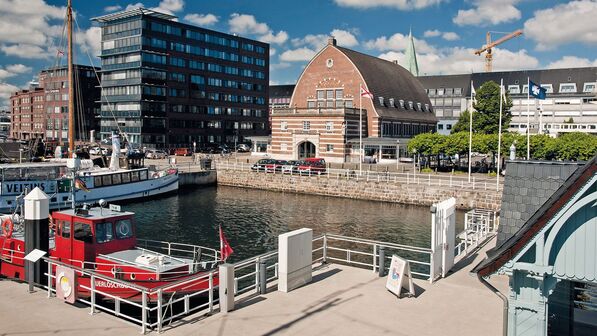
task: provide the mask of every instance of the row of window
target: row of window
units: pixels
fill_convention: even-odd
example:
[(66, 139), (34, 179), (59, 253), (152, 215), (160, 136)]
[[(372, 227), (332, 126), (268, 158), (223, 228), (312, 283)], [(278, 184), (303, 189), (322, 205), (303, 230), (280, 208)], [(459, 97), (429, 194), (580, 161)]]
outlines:
[(176, 113), (190, 113), (197, 114), (220, 115), (232, 115), (236, 116), (257, 117), (262, 117), (266, 116), (265, 110), (257, 109), (238, 108), (230, 107), (208, 106), (203, 106), (191, 105), (191, 106), (179, 104), (170, 105), (170, 111)]
[(429, 97), (440, 96), (461, 96), (462, 94), (462, 88), (440, 88), (436, 89), (426, 89), (427, 93)]
[[(95, 235), (97, 243), (105, 243), (117, 239), (126, 239), (133, 236), (133, 225), (130, 219), (122, 219), (114, 221), (116, 223), (109, 222), (95, 223)], [(74, 239), (85, 243), (94, 243), (93, 238), (92, 228), (91, 224), (78, 222), (74, 222), (72, 229)], [(57, 226), (58, 231), (57, 234), (63, 238), (70, 238), (71, 234), (71, 223), (68, 221), (58, 221)]]
[(382, 122), (382, 136), (395, 137), (408, 137), (416, 135), (422, 133), (430, 132), (435, 129), (435, 125), (417, 124), (412, 124), (397, 122)]
[[(257, 71), (228, 66), (224, 66), (216, 64), (200, 62), (201, 61), (188, 60), (188, 67), (192, 69), (202, 70), (206, 70), (214, 72), (224, 73), (232, 75), (240, 75), (246, 77), (256, 78), (261, 79), (265, 79), (265, 73), (262, 71)], [(187, 67), (187, 60), (183, 58), (175, 57), (170, 57), (170, 65), (183, 68)]]
[[(431, 97), (442, 96), (462, 96), (462, 88), (438, 88), (436, 89), (426, 89), (427, 94)], [(507, 85), (507, 89), (509, 93), (514, 94), (524, 94), (528, 93), (528, 85), (520, 85), (517, 83), (514, 85)], [(576, 93), (578, 92), (576, 83), (560, 83), (558, 93)], [(587, 82), (583, 84), (583, 93), (591, 93), (595, 92), (597, 86), (596, 82)], [(554, 92), (552, 84), (541, 84), (542, 87), (545, 88), (547, 93), (552, 93)]]
[(254, 122), (222, 121), (211, 121), (189, 120), (183, 120), (171, 119), (169, 123), (170, 128), (197, 129), (222, 129), (220, 128), (229, 129), (264, 129), (264, 123)]

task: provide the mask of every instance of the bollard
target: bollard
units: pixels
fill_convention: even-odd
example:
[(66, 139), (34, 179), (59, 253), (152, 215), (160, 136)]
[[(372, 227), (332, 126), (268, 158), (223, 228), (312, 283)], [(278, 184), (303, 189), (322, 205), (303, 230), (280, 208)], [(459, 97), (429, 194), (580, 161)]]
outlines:
[(383, 277), (385, 274), (385, 250), (383, 246), (380, 246), (379, 249), (379, 259), (378, 263), (379, 267), (379, 277)]
[[(24, 197), (25, 209), (24, 217), (25, 219), (25, 255), (36, 249), (49, 252), (49, 197), (40, 189), (37, 187)], [(33, 293), (33, 284), (44, 285), (48, 281), (45, 275), (47, 272), (47, 265), (41, 260), (36, 261), (38, 262), (33, 263), (29, 261), (25, 261), (25, 274), (29, 287), (29, 291)]]
[(267, 271), (266, 264), (265, 260), (260, 260), (259, 263), (259, 280), (260, 294), (266, 294), (267, 286)]
[(225, 313), (234, 310), (235, 284), (235, 274), (234, 265), (230, 264), (221, 264), (219, 267), (219, 302), (220, 312)]

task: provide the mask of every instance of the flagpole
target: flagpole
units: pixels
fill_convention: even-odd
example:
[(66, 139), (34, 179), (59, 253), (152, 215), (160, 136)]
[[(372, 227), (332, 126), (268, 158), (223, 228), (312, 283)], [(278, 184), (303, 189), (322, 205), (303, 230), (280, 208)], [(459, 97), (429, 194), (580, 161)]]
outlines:
[(530, 77), (527, 77), (527, 160), (530, 160)]
[(468, 180), (469, 184), (471, 182), (472, 162), (472, 122), (473, 104), (474, 100), (473, 99), (473, 91), (474, 89), (473, 82), (471, 79), (471, 100), (469, 114), (469, 147), (468, 168)]
[(359, 156), (359, 175), (362, 175), (362, 171), (363, 153), (364, 152), (362, 140), (362, 84), (360, 84), (359, 95), (359, 147), (360, 151)]
[(503, 78), (501, 79), (500, 88), (500, 98), (499, 121), (498, 139), (497, 158), (496, 191), (499, 190), (499, 185), (501, 166), (501, 141), (502, 123), (503, 101), (505, 97), (505, 92), (503, 84)]

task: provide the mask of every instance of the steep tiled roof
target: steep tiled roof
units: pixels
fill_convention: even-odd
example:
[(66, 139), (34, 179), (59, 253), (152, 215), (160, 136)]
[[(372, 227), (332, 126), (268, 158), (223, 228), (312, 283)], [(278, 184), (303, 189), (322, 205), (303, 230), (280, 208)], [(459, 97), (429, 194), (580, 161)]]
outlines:
[(498, 231), (497, 242), (497, 246), (514, 235), (537, 210), (566, 180), (581, 164), (576, 163), (529, 161), (508, 161), (506, 168), (506, 174), (504, 185), (500, 215), (500, 225)]
[[(374, 96), (373, 103), (378, 114), (382, 117), (392, 118), (409, 121), (421, 121), (434, 123), (438, 122), (433, 112), (427, 112), (416, 110), (401, 108), (399, 104), (399, 100), (404, 100), (406, 107), (409, 101), (413, 102), (415, 106), (419, 102), (423, 107), (427, 103), (431, 108), (431, 104), (423, 86), (411, 73), (399, 65), (379, 58), (341, 47), (336, 47), (343, 53), (353, 62), (364, 78), (368, 89)], [(389, 106), (389, 98), (394, 98), (395, 106)], [(384, 105), (380, 104), (379, 97), (384, 97)]]

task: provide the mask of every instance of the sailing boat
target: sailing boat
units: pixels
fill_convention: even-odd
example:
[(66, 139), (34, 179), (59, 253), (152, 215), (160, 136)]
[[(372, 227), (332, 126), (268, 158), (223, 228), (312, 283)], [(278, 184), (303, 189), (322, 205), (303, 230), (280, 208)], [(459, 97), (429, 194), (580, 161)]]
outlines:
[(75, 157), (75, 105), (73, 51), (73, 38), (72, 29), (73, 17), (71, 0), (68, 0), (67, 11), (67, 34), (68, 50), (67, 54), (68, 74), (68, 159), (55, 161), (51, 163), (33, 163), (0, 165), (0, 213), (11, 213), (16, 211), (21, 202), (22, 197), (29, 191), (37, 187), (50, 196), (50, 209), (59, 209), (68, 208), (83, 203), (93, 204), (103, 200), (109, 202), (127, 200), (149, 197), (177, 191), (179, 184), (178, 169), (170, 168), (163, 170), (151, 170), (142, 166), (143, 159), (130, 160), (127, 168), (120, 168), (120, 137), (117, 133), (112, 135), (112, 154), (109, 168), (95, 167), (92, 160), (81, 160)]

